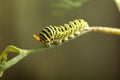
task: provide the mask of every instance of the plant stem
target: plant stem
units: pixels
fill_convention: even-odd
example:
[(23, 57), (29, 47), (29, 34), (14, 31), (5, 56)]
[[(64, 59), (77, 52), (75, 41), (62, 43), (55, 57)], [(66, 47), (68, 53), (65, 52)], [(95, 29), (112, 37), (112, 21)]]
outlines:
[(113, 28), (107, 27), (103, 27), (97, 26), (99, 27), (90, 27), (92, 33), (93, 32), (98, 32), (111, 34), (120, 35), (120, 29), (118, 28)]
[[(19, 48), (13, 45), (10, 45), (7, 47), (6, 48), (0, 56), (0, 76), (2, 76), (3, 72), (7, 69), (14, 65), (22, 59), (31, 54), (36, 53), (41, 53), (39, 52), (44, 51), (48, 49), (53, 48), (57, 46), (60, 46), (62, 44), (64, 43), (62, 43), (58, 45), (54, 44), (49, 47), (43, 46), (42, 46), (38, 48), (30, 49), (25, 49), (27, 50)], [(85, 31), (82, 31), (80, 35), (78, 36), (80, 36), (89, 32), (98, 32), (109, 33), (113, 34), (120, 35), (120, 29), (116, 28), (101, 27), (91, 27), (87, 30)], [(8, 55), (10, 52), (17, 53), (19, 54), (13, 58), (9, 60), (7, 60)]]

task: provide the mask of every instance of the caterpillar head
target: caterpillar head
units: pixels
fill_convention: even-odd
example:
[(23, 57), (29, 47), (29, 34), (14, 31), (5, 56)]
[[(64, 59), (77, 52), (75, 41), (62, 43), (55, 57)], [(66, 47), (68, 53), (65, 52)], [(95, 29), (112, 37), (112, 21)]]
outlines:
[(50, 41), (46, 41), (42, 40), (39, 36), (34, 34), (33, 37), (34, 39), (42, 43), (48, 47), (52, 46), (49, 44), (51, 44)]
[(40, 41), (41, 41), (41, 38), (38, 36), (34, 34), (33, 37), (35, 40)]

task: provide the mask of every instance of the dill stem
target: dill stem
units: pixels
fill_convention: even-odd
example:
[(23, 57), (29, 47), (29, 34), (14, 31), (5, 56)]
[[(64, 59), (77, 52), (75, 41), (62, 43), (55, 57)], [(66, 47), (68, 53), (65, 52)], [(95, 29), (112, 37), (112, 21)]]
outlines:
[(120, 35), (120, 29), (118, 28), (105, 27), (97, 26), (99, 27), (95, 26), (97, 27), (90, 27), (92, 33), (93, 32), (99, 32), (111, 34)]

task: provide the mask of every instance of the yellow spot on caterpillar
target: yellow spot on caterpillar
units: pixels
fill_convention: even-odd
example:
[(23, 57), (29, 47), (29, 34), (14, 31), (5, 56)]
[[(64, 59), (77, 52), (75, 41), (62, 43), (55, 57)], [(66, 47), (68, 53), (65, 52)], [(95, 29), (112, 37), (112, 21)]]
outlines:
[(34, 34), (33, 37), (38, 41), (42, 40), (38, 37), (38, 36)]

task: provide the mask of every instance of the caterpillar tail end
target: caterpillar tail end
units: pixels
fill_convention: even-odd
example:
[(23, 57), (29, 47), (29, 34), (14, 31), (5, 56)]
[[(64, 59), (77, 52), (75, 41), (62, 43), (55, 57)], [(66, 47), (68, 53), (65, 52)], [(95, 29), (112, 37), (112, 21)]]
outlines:
[(35, 40), (40, 41), (41, 40), (38, 36), (34, 34), (33, 37)]

